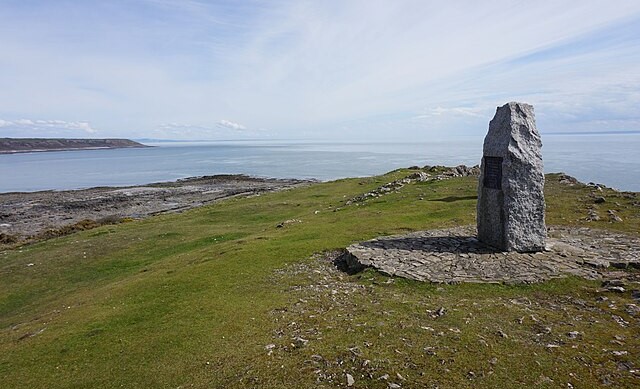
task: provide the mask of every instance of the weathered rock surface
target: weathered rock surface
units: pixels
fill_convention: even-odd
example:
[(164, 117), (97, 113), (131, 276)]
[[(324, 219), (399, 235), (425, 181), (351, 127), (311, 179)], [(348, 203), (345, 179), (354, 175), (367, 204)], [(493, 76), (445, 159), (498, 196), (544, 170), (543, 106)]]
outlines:
[[(177, 181), (127, 187), (102, 187), (79, 190), (61, 191), (44, 191), (24, 193), (0, 193), (0, 244), (13, 244), (20, 241), (50, 237), (49, 231), (64, 230), (80, 223), (95, 221), (94, 226), (115, 222), (123, 218), (142, 218), (162, 213), (180, 212), (233, 196), (246, 196), (308, 184), (310, 181), (256, 178), (240, 175), (217, 175), (181, 179)], [(288, 220), (284, 224), (293, 222)]]
[(437, 283), (483, 282), (490, 283), (532, 283), (572, 275), (599, 280), (601, 270), (624, 263), (626, 268), (640, 268), (640, 239), (623, 234), (585, 228), (551, 227), (546, 251), (533, 253), (511, 252), (500, 252), (476, 239), (474, 229), (470, 226), (440, 230), (430, 230), (395, 236), (383, 237), (349, 246), (341, 259), (345, 270), (352, 272), (367, 267), (373, 267), (388, 275)]
[(478, 190), (477, 221), (478, 239), (482, 242), (503, 251), (533, 252), (543, 250), (545, 246), (546, 232), (544, 217), (545, 206), (543, 193), (544, 179), (541, 151), (542, 143), (536, 128), (533, 107), (528, 104), (512, 102), (498, 108), (490, 123), (488, 133), (484, 141), (482, 162)]

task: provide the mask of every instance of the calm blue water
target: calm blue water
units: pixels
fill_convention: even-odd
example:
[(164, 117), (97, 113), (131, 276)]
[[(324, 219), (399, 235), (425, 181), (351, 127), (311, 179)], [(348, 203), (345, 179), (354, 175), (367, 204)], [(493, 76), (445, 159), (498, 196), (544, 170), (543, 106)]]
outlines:
[[(100, 186), (132, 185), (171, 180), (192, 176), (232, 173), (241, 173), (256, 176), (286, 178), (314, 178), (323, 180), (380, 174), (396, 168), (414, 165), (475, 165), (480, 161), (483, 137), (462, 137), (444, 142), (414, 143), (327, 143), (273, 141), (246, 141), (207, 143), (163, 143), (153, 148), (74, 151), (0, 155), (0, 192), (73, 189)], [(596, 182), (623, 190), (640, 191), (640, 134), (609, 135), (543, 135), (543, 156), (546, 172), (565, 172), (585, 182)]]

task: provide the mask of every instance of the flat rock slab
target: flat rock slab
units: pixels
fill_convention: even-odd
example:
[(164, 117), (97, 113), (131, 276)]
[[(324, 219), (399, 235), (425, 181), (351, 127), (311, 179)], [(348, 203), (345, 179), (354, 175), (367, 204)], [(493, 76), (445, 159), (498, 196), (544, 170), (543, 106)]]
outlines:
[(459, 283), (463, 282), (486, 283), (533, 283), (573, 275), (591, 279), (601, 279), (599, 269), (610, 267), (623, 268), (640, 268), (640, 239), (623, 234), (585, 228), (550, 227), (546, 251), (534, 253), (499, 252), (477, 240), (475, 228), (470, 226), (439, 230), (432, 230), (379, 238), (349, 246), (345, 258), (350, 267), (373, 267), (385, 274), (421, 281), (440, 283)]

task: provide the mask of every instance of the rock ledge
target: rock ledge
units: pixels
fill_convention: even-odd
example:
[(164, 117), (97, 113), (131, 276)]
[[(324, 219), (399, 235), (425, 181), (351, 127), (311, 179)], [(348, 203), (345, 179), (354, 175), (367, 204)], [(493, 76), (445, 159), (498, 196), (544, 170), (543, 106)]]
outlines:
[(573, 275), (589, 279), (601, 279), (600, 269), (611, 267), (620, 268), (640, 268), (640, 239), (623, 234), (585, 228), (550, 227), (546, 251), (534, 253), (500, 252), (478, 241), (473, 226), (467, 226), (448, 229), (423, 231), (402, 235), (383, 237), (349, 246), (341, 259), (347, 270), (358, 271), (366, 267), (372, 267), (388, 275), (435, 283), (505, 283), (509, 284), (532, 283)]

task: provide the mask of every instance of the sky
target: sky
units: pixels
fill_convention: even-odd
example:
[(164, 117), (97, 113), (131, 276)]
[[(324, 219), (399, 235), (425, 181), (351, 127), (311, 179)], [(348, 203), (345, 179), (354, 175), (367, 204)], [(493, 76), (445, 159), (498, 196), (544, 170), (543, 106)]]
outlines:
[(404, 0), (242, 1), (154, 0), (66, 1), (0, 0), (0, 137), (51, 137), (189, 139), (303, 139), (370, 141), (421, 141), (467, 135), (484, 135), (497, 106), (512, 100), (534, 104), (538, 127), (542, 134), (614, 131), (640, 131), (640, 1), (544, 0), (538, 1)]

